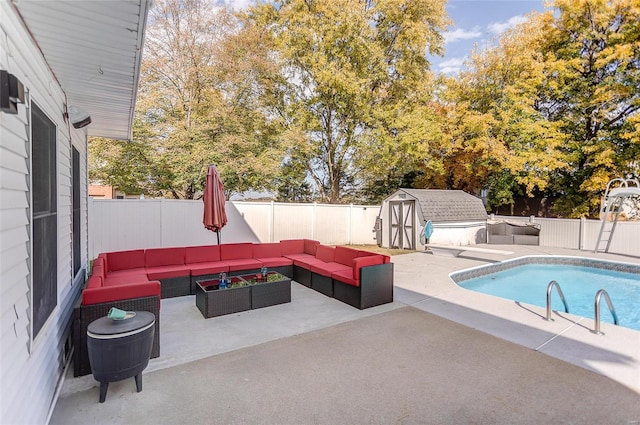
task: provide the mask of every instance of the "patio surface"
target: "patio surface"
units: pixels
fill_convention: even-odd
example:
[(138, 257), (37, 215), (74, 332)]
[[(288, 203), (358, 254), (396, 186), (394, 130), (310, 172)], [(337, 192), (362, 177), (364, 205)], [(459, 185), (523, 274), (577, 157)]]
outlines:
[(449, 272), (518, 256), (545, 254), (583, 256), (640, 264), (637, 258), (544, 247), (488, 246), (484, 248), (514, 252), (510, 254), (468, 252), (457, 258), (418, 253), (394, 256), (395, 303), (360, 311), (295, 283), (292, 287), (292, 303), (210, 319), (203, 319), (192, 296), (163, 300), (161, 314), (161, 358), (151, 360), (143, 378), (143, 392), (136, 393), (133, 379), (111, 383), (105, 404), (98, 404), (98, 386), (91, 376), (66, 378), (50, 422), (54, 424), (93, 423), (97, 424), (170, 423), (479, 423), (640, 423), (640, 332), (602, 323), (603, 337), (592, 334), (593, 320), (555, 312), (555, 322), (543, 321), (544, 308), (516, 303), (458, 288), (448, 277)]

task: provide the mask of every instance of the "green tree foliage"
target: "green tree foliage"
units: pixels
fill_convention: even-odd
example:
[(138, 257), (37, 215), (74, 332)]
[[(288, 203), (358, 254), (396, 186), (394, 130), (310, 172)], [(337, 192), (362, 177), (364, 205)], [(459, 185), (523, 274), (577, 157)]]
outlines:
[(506, 32), (488, 49), (475, 51), (461, 75), (446, 80), (446, 88), (440, 98), (448, 115), (444, 131), (450, 138), (445, 150), (445, 185), (477, 193), (482, 188), (490, 188), (489, 200), (491, 205), (513, 204), (513, 194), (558, 196), (555, 209), (558, 214), (572, 217), (592, 215), (597, 211), (600, 196), (609, 179), (639, 172), (640, 142), (638, 110), (640, 105), (640, 4), (635, 0), (603, 1), (599, 0), (556, 0), (553, 9), (541, 14), (533, 14), (528, 21)]
[(539, 28), (538, 19), (534, 18), (508, 31), (490, 48), (473, 52), (465, 70), (456, 78), (446, 79), (447, 88), (442, 97), (446, 102), (448, 113), (447, 127), (450, 140), (445, 162), (445, 181), (448, 186), (477, 193), (483, 188), (490, 188), (489, 199), (491, 205), (512, 204), (514, 191), (518, 188), (529, 195), (546, 190), (555, 173), (566, 166), (562, 153), (559, 149), (563, 144), (564, 137), (557, 126), (536, 109), (536, 101), (544, 79), (544, 62), (539, 46), (545, 35)]
[(563, 150), (569, 158), (570, 167), (559, 176), (555, 190), (563, 196), (556, 205), (559, 212), (572, 216), (582, 216), (595, 213), (600, 203), (599, 198), (609, 179), (627, 174), (640, 174), (640, 140), (638, 111), (640, 107), (640, 4), (637, 0), (556, 0), (557, 17), (547, 12), (542, 29), (546, 39), (540, 51), (545, 55), (545, 86), (540, 95), (538, 108), (550, 122), (555, 122), (568, 139)]
[(442, 44), (441, 32), (446, 24), (443, 1), (412, 1), (389, 0), (376, 2), (359, 0), (338, 1), (284, 0), (255, 7), (250, 14), (257, 25), (269, 29), (276, 44), (276, 51), (286, 83), (281, 92), (280, 111), (290, 127), (302, 130), (306, 138), (291, 148), (290, 159), (296, 170), (303, 163), (323, 202), (338, 202), (356, 193), (366, 175), (382, 175), (394, 164), (384, 165), (384, 161), (404, 154), (417, 146), (416, 133), (421, 133), (417, 126), (424, 126), (424, 107), (428, 99), (429, 65), (425, 54), (439, 52)]
[[(144, 127), (146, 132), (134, 131), (132, 146), (140, 146), (143, 159), (129, 166), (136, 172), (118, 169), (118, 164), (108, 164), (117, 177), (118, 185), (132, 176), (145, 176), (137, 179), (139, 190), (154, 195), (174, 198), (193, 199), (202, 193), (208, 163), (216, 164), (228, 195), (249, 190), (273, 189), (285, 148), (281, 136), (284, 130), (282, 119), (261, 101), (271, 96), (272, 86), (278, 84), (279, 75), (268, 53), (272, 50), (262, 45), (268, 40), (263, 31), (207, 0), (158, 0), (151, 9), (145, 43), (137, 107), (138, 128)], [(92, 168), (92, 178), (98, 179), (105, 171)], [(96, 165), (106, 164), (104, 148)], [(123, 155), (116, 151), (113, 155)]]

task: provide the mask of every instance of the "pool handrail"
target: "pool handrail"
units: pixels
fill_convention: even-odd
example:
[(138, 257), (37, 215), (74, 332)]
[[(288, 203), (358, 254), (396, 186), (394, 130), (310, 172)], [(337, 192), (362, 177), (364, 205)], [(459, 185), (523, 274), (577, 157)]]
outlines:
[(553, 280), (549, 282), (547, 287), (546, 298), (546, 316), (545, 320), (550, 321), (555, 320), (551, 318), (551, 297), (552, 287), (556, 287), (558, 293), (564, 305), (565, 311), (567, 313), (569, 313), (569, 308), (563, 293), (557, 281)]
[(618, 317), (609, 295), (605, 289), (601, 289), (597, 291), (595, 298), (594, 305), (595, 312), (594, 316), (595, 328), (593, 332), (598, 335), (605, 335), (600, 329), (600, 302), (602, 295), (604, 295), (609, 309), (613, 317), (615, 325), (619, 325)]

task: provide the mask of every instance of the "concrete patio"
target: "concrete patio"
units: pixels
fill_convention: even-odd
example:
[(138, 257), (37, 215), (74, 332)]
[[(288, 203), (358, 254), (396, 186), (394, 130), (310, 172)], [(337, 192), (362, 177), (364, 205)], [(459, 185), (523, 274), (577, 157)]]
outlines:
[[(51, 424), (94, 423), (453, 423), (640, 423), (640, 332), (603, 323), (604, 337), (592, 334), (593, 320), (557, 313), (553, 322), (542, 321), (545, 309), (488, 296), (457, 287), (448, 276), (449, 272), (514, 257), (543, 254), (583, 256), (640, 264), (637, 258), (552, 248), (511, 246), (483, 246), (491, 251), (463, 253), (460, 257), (443, 257), (421, 252), (393, 257), (396, 290), (394, 303), (361, 311), (293, 283), (292, 303), (210, 319), (203, 319), (192, 296), (163, 300), (161, 314), (161, 358), (151, 360), (143, 379), (144, 391), (136, 394), (133, 379), (111, 384), (106, 402), (99, 405), (97, 384), (90, 375), (79, 379), (67, 375), (51, 420)], [(513, 252), (506, 255), (491, 249)]]

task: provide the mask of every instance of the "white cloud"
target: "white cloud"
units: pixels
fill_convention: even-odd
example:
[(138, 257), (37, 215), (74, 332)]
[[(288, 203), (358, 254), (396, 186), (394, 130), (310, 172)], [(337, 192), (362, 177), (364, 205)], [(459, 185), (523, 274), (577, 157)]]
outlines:
[(500, 34), (508, 29), (526, 21), (527, 21), (527, 17), (520, 15), (515, 15), (505, 22), (496, 22), (488, 24), (487, 28), (491, 33), (496, 34)]
[(476, 38), (482, 35), (478, 27), (475, 27), (471, 30), (457, 29), (453, 31), (449, 31), (444, 33), (444, 37), (445, 43), (449, 43), (454, 42), (460, 40), (464, 40)]
[(446, 74), (453, 74), (457, 73), (461, 70), (464, 63), (465, 58), (452, 58), (442, 62), (438, 64), (439, 72)]

